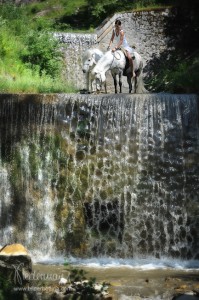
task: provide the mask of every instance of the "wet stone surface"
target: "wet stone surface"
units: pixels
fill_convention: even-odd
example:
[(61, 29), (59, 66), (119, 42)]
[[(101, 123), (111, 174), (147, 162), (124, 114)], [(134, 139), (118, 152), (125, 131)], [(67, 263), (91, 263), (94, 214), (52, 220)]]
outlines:
[[(68, 269), (73, 268), (77, 268), (82, 269), (87, 272), (85, 277), (89, 278), (94, 277), (98, 283), (106, 282), (110, 284), (108, 290), (109, 295), (111, 296), (113, 300), (139, 300), (143, 299), (152, 300), (195, 300), (199, 299), (197, 293), (199, 290), (199, 270), (189, 270), (161, 269), (147, 270), (135, 269), (127, 267), (104, 268), (96, 267), (68, 266), (70, 267), (37, 264), (33, 267), (35, 274), (53, 274), (59, 276), (68, 277)], [(51, 292), (58, 286), (58, 280), (53, 282), (49, 281), (44, 282), (46, 286), (51, 286)], [(38, 280), (33, 283), (38, 285)], [(43, 296), (48, 296), (45, 292)]]

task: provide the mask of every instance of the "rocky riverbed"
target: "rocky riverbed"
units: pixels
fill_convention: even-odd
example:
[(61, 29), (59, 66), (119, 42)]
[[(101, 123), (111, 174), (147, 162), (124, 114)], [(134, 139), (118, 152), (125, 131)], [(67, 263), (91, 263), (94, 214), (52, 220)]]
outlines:
[(58, 288), (59, 279), (63, 277), (68, 278), (70, 270), (74, 268), (79, 269), (83, 269), (86, 273), (86, 278), (96, 278), (96, 281), (100, 283), (105, 282), (110, 284), (108, 290), (110, 299), (117, 300), (137, 300), (141, 299), (156, 300), (162, 299), (169, 300), (175, 299), (184, 300), (193, 300), (198, 299), (199, 285), (199, 269), (179, 270), (169, 268), (167, 269), (156, 269), (146, 270), (127, 267), (101, 267), (71, 266), (55, 265), (35, 264), (33, 267), (33, 272), (34, 278), (31, 279), (36, 281), (30, 285), (41, 285), (41, 279), (43, 279), (43, 287), (45, 284), (46, 290), (43, 289), (43, 299), (48, 299), (49, 291), (52, 293)]

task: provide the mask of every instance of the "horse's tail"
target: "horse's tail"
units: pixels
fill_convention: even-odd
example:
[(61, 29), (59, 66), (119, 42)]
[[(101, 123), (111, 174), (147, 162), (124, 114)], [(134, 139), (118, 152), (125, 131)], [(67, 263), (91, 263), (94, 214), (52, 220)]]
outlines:
[(144, 94), (145, 93), (149, 93), (149, 91), (145, 88), (143, 78), (141, 73), (140, 76), (137, 77), (137, 82), (136, 93)]
[(143, 63), (142, 60), (140, 64), (139, 75), (137, 77), (136, 92), (137, 93), (143, 94), (145, 93), (149, 93), (149, 91), (145, 88), (142, 74), (143, 67)]

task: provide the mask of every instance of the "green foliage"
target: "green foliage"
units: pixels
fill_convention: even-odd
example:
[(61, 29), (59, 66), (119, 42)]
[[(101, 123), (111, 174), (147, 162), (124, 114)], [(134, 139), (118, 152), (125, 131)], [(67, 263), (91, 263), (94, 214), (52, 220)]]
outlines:
[(0, 60), (1, 62), (3, 58), (15, 59), (18, 55), (23, 47), (21, 42), (18, 36), (15, 36), (15, 34), (13, 34), (13, 30), (12, 30), (8, 20), (4, 19), (0, 16)]
[(30, 68), (38, 70), (40, 75), (44, 74), (43, 73), (54, 77), (60, 73), (61, 67), (61, 60), (62, 56), (59, 47), (58, 40), (52, 37), (52, 34), (45, 30), (37, 31), (32, 29), (26, 36), (24, 41), (25, 47), (21, 54), (22, 61), (27, 64)]
[(180, 93), (199, 93), (199, 57), (196, 59), (190, 64), (190, 61), (183, 60), (178, 64), (175, 67), (169, 78), (168, 77), (169, 81), (168, 87), (171, 92)]
[(171, 13), (165, 19), (164, 33), (167, 38), (167, 45), (169, 50), (162, 52), (159, 58), (156, 57), (149, 61), (148, 67), (149, 69), (149, 63), (152, 71), (147, 73), (147, 78), (149, 89), (150, 90), (158, 92), (189, 93), (199, 93), (199, 75), (198, 66), (199, 54), (198, 50), (199, 30), (199, 18), (198, 20), (199, 11), (198, 0), (192, 0), (188, 1), (184, 0), (175, 0), (171, 9)]
[[(55, 0), (44, 0), (42, 1), (37, 1), (31, 2), (23, 6), (15, 8), (10, 8), (13, 12), (10, 18), (11, 20), (15, 10), (17, 10), (18, 15), (23, 13), (23, 17), (20, 19), (22, 20), (26, 19), (31, 20), (37, 23), (38, 19), (40, 19), (48, 21), (54, 29), (58, 29), (67, 31), (77, 29), (85, 30), (89, 30), (98, 26), (103, 20), (116, 12), (138, 9), (145, 7), (156, 6), (162, 6), (170, 4), (174, 4), (172, 0), (135, 0), (131, 1), (127, 0), (120, 1), (122, 0), (75, 0), (77, 1), (69, 0), (57, 0), (55, 5)], [(18, 10), (23, 7), (22, 11)], [(13, 7), (13, 4), (9, 5)]]
[(78, 269), (74, 268), (72, 269), (67, 269), (70, 273), (70, 281), (72, 282), (81, 281), (86, 279), (86, 274), (87, 272), (82, 269)]
[[(123, 0), (125, 1), (115, 0), (87, 0), (83, 6), (83, 4), (74, 11), (71, 10), (70, 14), (66, 13), (63, 15), (57, 18), (57, 23), (62, 24), (67, 24), (68, 28), (70, 27), (74, 29), (81, 28), (85, 30), (90, 28), (99, 26), (103, 20), (117, 12), (128, 11), (145, 7), (156, 6), (162, 6), (162, 3), (158, 4), (158, 3), (163, 1), (154, 0), (150, 0), (140, 1), (142, 0), (135, 1)], [(69, 5), (70, 1), (66, 4)]]
[[(60, 77), (53, 78), (44, 74), (43, 73), (41, 77), (36, 69), (35, 71), (26, 68), (21, 64), (19, 67), (19, 73), (14, 66), (14, 70), (8, 69), (5, 72), (5, 74), (0, 74), (0, 91), (4, 93), (9, 93), (7, 92), (14, 93), (18, 92), (25, 93), (58, 93), (62, 92), (67, 93), (73, 93), (78, 91), (74, 87), (67, 83)], [(6, 63), (1, 70), (6, 70)]]
[(198, 49), (199, 31), (199, 9), (198, 0), (175, 0), (174, 2), (175, 4), (172, 9), (166, 25), (166, 31), (165, 29), (166, 34), (170, 36), (170, 46), (175, 47), (183, 53), (191, 53)]
[(64, 266), (67, 266), (71, 263), (69, 262), (66, 260), (65, 259)]
[(167, 59), (163, 59), (161, 64), (159, 66), (157, 73), (149, 75), (148, 82), (149, 90), (159, 92), (185, 93), (199, 93), (199, 56), (197, 52), (194, 56), (186, 58), (179, 55), (181, 54), (171, 56)]
[(188, 1), (184, 0), (174, 0), (175, 5), (171, 8), (171, 14), (168, 16), (165, 28), (166, 35), (170, 37), (170, 41), (168, 42), (169, 46), (176, 48), (178, 52), (190, 54), (198, 49), (199, 31), (199, 17), (198, 19), (199, 11), (198, 0), (192, 0)]
[(96, 283), (96, 278), (91, 276), (88, 280), (85, 276), (86, 272), (82, 269), (67, 269), (70, 273), (70, 277), (69, 277), (72, 284), (71, 284), (73, 291), (67, 290), (66, 289), (66, 294), (70, 294), (71, 295), (70, 299), (81, 299), (83, 300), (88, 299), (86, 300), (96, 299), (97, 294), (99, 299), (104, 299), (104, 297), (103, 293), (107, 291), (109, 283), (104, 282), (101, 284)]
[(2, 300), (9, 299), (11, 294), (11, 290), (12, 286), (10, 281), (7, 279), (1, 274), (0, 279), (0, 300)]
[(51, 22), (42, 18), (36, 18), (31, 21), (28, 17), (25, 6), (5, 5), (0, 5), (0, 92), (16, 92), (47, 93), (51, 92), (55, 93), (60, 92), (76, 92), (75, 88), (66, 83), (62, 76), (63, 60), (58, 41), (52, 36), (51, 26)]
[(158, 1), (154, 0), (144, 0), (146, 1), (142, 0), (136, 0), (134, 6), (135, 4), (135, 9), (141, 9), (147, 7), (154, 6), (158, 3), (155, 3)]
[(110, 1), (104, 0), (96, 0), (94, 3), (92, 0), (88, 0), (88, 4), (91, 9), (92, 13), (92, 15), (98, 19), (98, 20), (106, 16), (112, 14), (116, 9), (117, 11), (117, 5), (118, 7), (119, 1), (117, 0), (108, 0)]

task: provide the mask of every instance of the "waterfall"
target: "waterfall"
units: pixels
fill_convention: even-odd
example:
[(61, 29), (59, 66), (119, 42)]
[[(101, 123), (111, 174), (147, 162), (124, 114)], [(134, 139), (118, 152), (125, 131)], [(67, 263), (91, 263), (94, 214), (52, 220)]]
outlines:
[(0, 245), (16, 242), (23, 243), (34, 255), (38, 253), (49, 256), (59, 254), (81, 257), (106, 256), (126, 258), (167, 257), (185, 259), (198, 258), (198, 227), (199, 223), (198, 184), (199, 166), (198, 162), (199, 132), (198, 97), (193, 95), (148, 94), (144, 95), (100, 95), (58, 94), (56, 95), (0, 95), (0, 195), (1, 199), (0, 210)]

